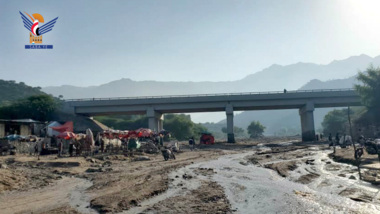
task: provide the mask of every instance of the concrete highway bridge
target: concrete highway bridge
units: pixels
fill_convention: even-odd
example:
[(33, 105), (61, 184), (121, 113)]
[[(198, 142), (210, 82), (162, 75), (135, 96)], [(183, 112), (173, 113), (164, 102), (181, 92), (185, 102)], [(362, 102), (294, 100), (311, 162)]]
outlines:
[(156, 131), (163, 129), (163, 114), (170, 113), (218, 112), (225, 111), (227, 120), (227, 134), (228, 142), (235, 142), (233, 130), (233, 111), (263, 110), (292, 109), (299, 109), (303, 141), (312, 141), (315, 137), (314, 118), (313, 113), (315, 108), (357, 106), (361, 106), (361, 101), (359, 95), (352, 89), (333, 89), (331, 90), (301, 90), (282, 92), (229, 93), (219, 94), (184, 95), (164, 96), (126, 97), (81, 99), (65, 100), (64, 110), (67, 112), (87, 116), (107, 115), (146, 114), (149, 119), (149, 128)]

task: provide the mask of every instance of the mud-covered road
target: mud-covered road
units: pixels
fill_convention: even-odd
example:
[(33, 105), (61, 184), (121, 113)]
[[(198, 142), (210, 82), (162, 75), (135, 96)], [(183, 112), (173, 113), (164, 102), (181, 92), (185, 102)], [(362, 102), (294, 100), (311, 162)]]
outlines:
[(43, 156), (39, 162), (34, 156), (0, 156), (0, 213), (206, 213), (380, 213), (380, 196), (378, 187), (360, 180), (355, 166), (334, 162), (328, 155), (333, 151), (324, 144), (317, 144), (290, 142), (242, 142), (234, 145), (222, 144), (201, 147), (194, 151), (189, 150), (184, 146), (183, 152), (176, 154), (177, 160), (164, 161), (160, 154), (137, 154), (131, 158), (120, 154), (100, 155), (89, 158), (78, 157), (57, 159), (53, 156)]

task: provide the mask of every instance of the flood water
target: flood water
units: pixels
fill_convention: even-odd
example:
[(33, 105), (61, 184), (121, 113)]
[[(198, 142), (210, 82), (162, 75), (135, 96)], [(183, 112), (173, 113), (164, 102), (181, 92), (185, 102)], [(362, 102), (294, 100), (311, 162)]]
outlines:
[[(228, 198), (235, 213), (331, 213), (380, 213), (379, 189), (369, 184), (358, 179), (358, 174), (354, 166), (334, 162), (328, 156), (329, 151), (322, 151), (317, 148), (308, 148), (312, 154), (305, 159), (314, 159), (312, 166), (299, 161), (297, 169), (290, 172), (289, 176), (285, 178), (278, 175), (276, 171), (251, 164), (242, 164), (247, 156), (255, 155), (257, 147), (250, 152), (223, 156), (216, 160), (189, 165), (171, 173), (169, 177), (171, 181), (169, 188), (165, 193), (142, 202), (140, 206), (124, 212), (125, 213), (138, 213), (143, 211), (148, 207), (165, 199), (171, 197), (178, 195), (184, 195), (199, 187), (202, 180), (211, 180), (215, 181), (223, 187)], [(373, 201), (369, 203), (351, 200), (349, 197), (340, 196), (339, 193), (348, 188), (358, 189), (364, 192), (371, 197)], [(303, 184), (295, 182), (299, 177), (309, 173), (316, 173), (321, 175), (308, 184)], [(199, 168), (212, 168), (215, 173), (211, 176), (202, 176), (194, 171)], [(193, 179), (187, 180), (182, 179), (182, 174), (193, 175)], [(270, 149), (261, 146), (260, 150)], [(298, 160), (297, 158), (285, 160), (286, 161)], [(351, 175), (355, 177), (355, 180), (349, 178)], [(338, 176), (344, 173), (346, 177)]]

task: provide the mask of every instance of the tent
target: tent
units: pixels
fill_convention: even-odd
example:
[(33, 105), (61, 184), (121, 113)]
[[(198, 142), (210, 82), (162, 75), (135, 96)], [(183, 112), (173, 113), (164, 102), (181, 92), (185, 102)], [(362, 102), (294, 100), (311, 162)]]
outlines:
[(63, 124), (58, 123), (60, 122), (54, 121), (50, 123), (49, 124), (46, 128), (47, 132), (47, 135), (50, 136), (50, 137), (59, 135), (59, 132), (52, 129), (52, 127), (58, 127), (62, 125)]

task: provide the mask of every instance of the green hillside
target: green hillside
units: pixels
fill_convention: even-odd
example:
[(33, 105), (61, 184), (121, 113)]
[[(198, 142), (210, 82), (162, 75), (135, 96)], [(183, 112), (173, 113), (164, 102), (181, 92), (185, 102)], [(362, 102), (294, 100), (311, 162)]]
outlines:
[(46, 94), (40, 90), (42, 88), (38, 87), (33, 87), (29, 86), (22, 82), (18, 83), (15, 83), (17, 82), (11, 80), (9, 81), (4, 80), (0, 80), (0, 105), (3, 105), (8, 103), (11, 101), (13, 101), (28, 97), (34, 95)]

